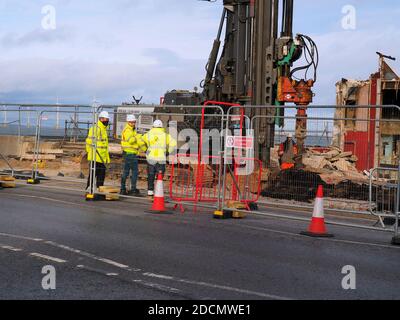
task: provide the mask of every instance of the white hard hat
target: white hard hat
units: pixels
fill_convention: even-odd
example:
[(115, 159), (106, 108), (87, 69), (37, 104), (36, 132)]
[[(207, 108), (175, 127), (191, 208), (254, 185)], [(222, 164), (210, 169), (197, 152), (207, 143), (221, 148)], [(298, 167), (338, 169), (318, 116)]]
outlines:
[(153, 124), (153, 127), (156, 128), (162, 128), (163, 126), (163, 124), (161, 120), (155, 120)]
[(287, 136), (289, 138), (293, 138), (293, 134), (292, 133), (288, 133)]
[(131, 114), (127, 115), (127, 122), (135, 122), (136, 120), (136, 119), (135, 115)]
[(99, 118), (105, 118), (110, 119), (109, 114), (107, 111), (103, 111), (99, 114)]

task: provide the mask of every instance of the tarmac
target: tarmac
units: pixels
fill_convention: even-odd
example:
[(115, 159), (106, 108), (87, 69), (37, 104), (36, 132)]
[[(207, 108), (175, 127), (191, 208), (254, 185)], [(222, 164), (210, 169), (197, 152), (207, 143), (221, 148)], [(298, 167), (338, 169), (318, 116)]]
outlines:
[[(272, 216), (247, 215), (243, 220), (217, 220), (212, 218), (212, 210), (187, 207), (184, 213), (177, 211), (171, 215), (158, 215), (146, 213), (151, 203), (145, 199), (123, 199), (117, 202), (87, 202), (80, 191), (59, 190), (26, 185), (0, 191), (0, 299), (244, 299), (279, 300), (298, 299), (400, 299), (400, 247), (389, 245), (393, 233), (328, 224), (327, 229), (336, 236), (328, 239), (310, 238), (299, 234), (308, 228), (308, 222), (278, 218), (273, 215), (296, 215), (306, 218), (310, 213), (276, 208), (265, 208)], [(47, 265), (55, 266), (56, 273), (56, 290), (42, 289), (42, 268)], [(356, 273), (356, 289), (343, 290), (342, 282), (346, 274), (342, 273), (343, 266), (354, 266)], [(345, 217), (329, 217), (333, 220), (371, 225), (371, 220)]]

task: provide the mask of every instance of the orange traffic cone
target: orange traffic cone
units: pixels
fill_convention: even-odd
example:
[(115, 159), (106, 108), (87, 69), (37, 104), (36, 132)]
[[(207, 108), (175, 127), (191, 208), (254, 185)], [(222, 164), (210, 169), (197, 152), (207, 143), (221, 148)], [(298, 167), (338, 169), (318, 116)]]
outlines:
[(308, 231), (304, 231), (300, 234), (305, 235), (315, 237), (333, 237), (333, 235), (326, 232), (324, 217), (323, 196), (323, 187), (324, 186), (320, 185), (318, 187), (311, 223), (309, 227)]
[(162, 173), (158, 173), (157, 179), (155, 185), (154, 199), (152, 207), (150, 210), (151, 213), (162, 213), (167, 214), (165, 213), (170, 213), (172, 212), (167, 211), (165, 205), (164, 195), (163, 182), (163, 178)]

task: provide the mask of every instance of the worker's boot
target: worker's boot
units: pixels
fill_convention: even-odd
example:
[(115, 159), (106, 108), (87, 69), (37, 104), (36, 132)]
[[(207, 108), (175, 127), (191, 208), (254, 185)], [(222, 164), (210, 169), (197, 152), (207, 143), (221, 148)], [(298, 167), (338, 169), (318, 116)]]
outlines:
[(136, 189), (132, 189), (129, 193), (129, 195), (138, 196), (140, 195), (140, 191), (139, 190), (135, 188)]
[(120, 191), (120, 195), (128, 195), (128, 192), (125, 190), (121, 189)]
[(147, 195), (147, 196), (151, 201), (153, 199), (154, 195), (154, 191), (152, 190), (148, 190)]

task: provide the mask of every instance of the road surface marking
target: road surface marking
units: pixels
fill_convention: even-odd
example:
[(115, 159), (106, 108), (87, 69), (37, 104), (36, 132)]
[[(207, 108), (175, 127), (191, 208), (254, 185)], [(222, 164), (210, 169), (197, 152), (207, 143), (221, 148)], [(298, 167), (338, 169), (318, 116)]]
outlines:
[(129, 269), (129, 266), (122, 264), (116, 262), (109, 259), (103, 258), (98, 258), (98, 260), (111, 265), (115, 266), (119, 268), (125, 269)]
[(175, 279), (171, 276), (162, 275), (158, 274), (150, 273), (147, 272), (142, 274), (149, 277), (153, 277), (163, 279), (169, 280), (173, 280)]
[[(176, 278), (171, 276), (152, 273), (148, 272), (145, 272), (141, 274), (148, 277), (157, 278), (172, 281), (189, 284), (230, 291), (239, 293), (252, 295), (270, 299), (286, 300), (290, 300), (291, 298), (274, 295), (243, 289), (227, 286), (191, 280)], [(104, 263), (109, 264), (127, 271), (136, 272), (142, 271), (137, 268), (132, 268), (128, 266), (109, 259), (102, 258), (86, 252), (63, 245), (50, 241), (45, 241), (46, 244), (85, 256)], [(320, 240), (332, 241), (337, 242), (361, 245), (366, 245), (379, 247), (400, 249), (400, 247), (352, 241), (348, 240), (332, 239), (325, 239), (321, 238)], [(305, 238), (299, 234), (295, 233), (274, 230), (267, 228), (257, 227), (246, 225), (241, 225), (241, 227), (275, 233), (288, 235)], [(0, 235), (3, 235), (26, 239), (34, 241), (44, 241), (40, 239), (29, 238), (0, 233)], [(42, 258), (49, 259), (57, 259), (57, 262), (61, 261), (66, 262), (63, 260), (41, 255)], [(79, 265), (78, 268), (82, 268), (85, 266)]]
[(292, 300), (291, 298), (269, 294), (243, 289), (222, 285), (214, 284), (210, 283), (184, 279), (177, 278), (170, 276), (151, 273), (143, 273), (143, 275), (150, 277), (160, 278), (182, 283), (189, 284), (217, 289), (225, 290), (239, 293), (244, 294), (252, 295), (270, 299), (279, 300)]
[(33, 241), (38, 242), (43, 241), (43, 239), (38, 238), (34, 238), (22, 236), (16, 235), (5, 233), (0, 233), (0, 236), (2, 236), (14, 238), (20, 239)]
[[(365, 242), (354, 241), (350, 240), (326, 238), (313, 238), (314, 240), (318, 239), (319, 240), (337, 242), (341, 243), (354, 244), (368, 246), (380, 247), (385, 248), (396, 249), (400, 249), (400, 247), (396, 246), (380, 244)], [(311, 239), (306, 237), (297, 233), (288, 232), (284, 231), (280, 231), (262, 227), (251, 226), (243, 224), (242, 223), (241, 227), (263, 231), (267, 231), (273, 233), (289, 235), (303, 238), (304, 239)]]
[(45, 255), (37, 253), (30, 253), (30, 256), (32, 256), (40, 258), (47, 260), (52, 261), (59, 263), (64, 263), (68, 261), (61, 259)]
[(117, 276), (120, 274), (116, 273), (110, 272), (94, 268), (89, 267), (82, 265), (77, 265), (76, 268), (94, 272), (99, 273), (103, 275), (110, 276)]
[[(93, 209), (94, 208), (98, 208), (98, 206), (93, 206), (77, 203), (75, 202), (62, 200), (51, 198), (41, 196), (37, 196), (24, 194), (8, 194), (10, 195), (20, 197), (26, 197), (35, 199), (39, 199), (53, 202), (65, 204), (70, 205), (72, 204), (73, 205), (85, 208)], [(148, 201), (146, 200), (141, 201), (143, 202), (135, 203), (138, 204), (143, 205), (148, 203)], [(141, 198), (134, 198), (137, 199), (143, 199)], [(132, 215), (127, 215), (130, 216)]]
[(15, 252), (19, 252), (23, 250), (22, 249), (11, 247), (13, 246), (2, 245), (1, 248), (7, 250)]
[[(176, 278), (171, 276), (158, 274), (147, 272), (143, 272), (142, 275), (148, 277), (156, 278), (188, 284), (206, 287), (216, 289), (225, 290), (242, 294), (246, 294), (269, 299), (286, 300), (290, 300), (291, 298), (243, 289), (222, 285), (192, 280)], [(86, 252), (63, 245), (50, 241), (45, 241), (46, 244), (59, 248), (103, 262), (131, 272), (138, 272), (142, 269), (136, 269), (109, 259), (102, 258)], [(400, 247), (370, 243), (336, 239), (322, 239), (321, 240), (331, 241), (335, 242), (351, 244), (363, 245), (379, 247), (400, 249)], [(273, 233), (282, 234), (299, 237), (306, 238), (297, 233), (275, 230), (267, 228), (258, 227), (246, 225), (241, 225), (241, 227), (245, 227), (251, 229), (266, 231)], [(40, 239), (29, 238), (0, 233), (0, 235), (15, 236), (13, 237), (22, 238), (34, 241), (44, 241)], [(159, 284), (147, 284), (153, 287), (160, 289)], [(46, 256), (41, 256), (44, 258), (61, 260), (59, 259)], [(134, 280), (134, 282), (139, 282), (146, 285), (146, 283), (141, 280)]]
[(62, 249), (81, 255), (95, 260), (100, 261), (107, 264), (112, 265), (119, 268), (130, 271), (140, 271), (140, 269), (136, 269), (134, 270), (129, 268), (129, 266), (119, 263), (109, 259), (99, 257), (93, 254), (89, 253), (76, 249), (50, 241), (45, 241), (46, 244)]
[(14, 196), (21, 197), (25, 197), (37, 199), (45, 200), (49, 201), (54, 202), (71, 205), (71, 204), (82, 207), (91, 208), (95, 208), (92, 206), (86, 205), (68, 201), (60, 200), (52, 198), (44, 197), (40, 196), (36, 196), (23, 194), (11, 194)]
[(138, 279), (134, 280), (131, 280), (135, 283), (139, 283), (147, 287), (148, 287), (171, 293), (178, 293), (182, 291), (179, 289), (163, 285), (155, 283), (153, 283)]
[[(175, 278), (171, 276), (157, 274), (153, 273), (145, 272), (141, 274), (148, 277), (157, 278), (190, 284), (203, 286), (220, 289), (238, 292), (239, 293), (244, 293), (262, 297), (265, 298), (284, 300), (290, 300), (290, 298), (282, 297), (263, 293), (236, 288), (214, 284), (183, 279)], [(128, 271), (138, 272), (142, 269), (132, 268), (123, 264), (107, 259), (98, 257), (92, 254), (76, 249), (50, 241), (46, 241), (45, 243), (53, 246), (85, 256), (117, 267)], [(156, 284), (150, 284), (152, 287), (160, 289), (160, 285)], [(83, 268), (84, 266), (80, 265), (77, 267)], [(146, 284), (146, 283), (140, 280), (141, 283)], [(175, 292), (175, 291), (167, 289), (171, 292)], [(139, 282), (139, 279), (134, 281)], [(177, 289), (171, 288), (177, 290)]]
[[(139, 279), (136, 279), (132, 280), (128, 280), (130, 281), (136, 283), (134, 284), (139, 284), (150, 288), (159, 290), (165, 292), (176, 294), (182, 292), (179, 289), (160, 284), (156, 283), (149, 282)], [(112, 277), (116, 277), (120, 275), (118, 273), (108, 272), (106, 271), (93, 268), (82, 265), (77, 265), (76, 267), (80, 269), (82, 269), (93, 272)], [(122, 280), (124, 280), (123, 277)]]

